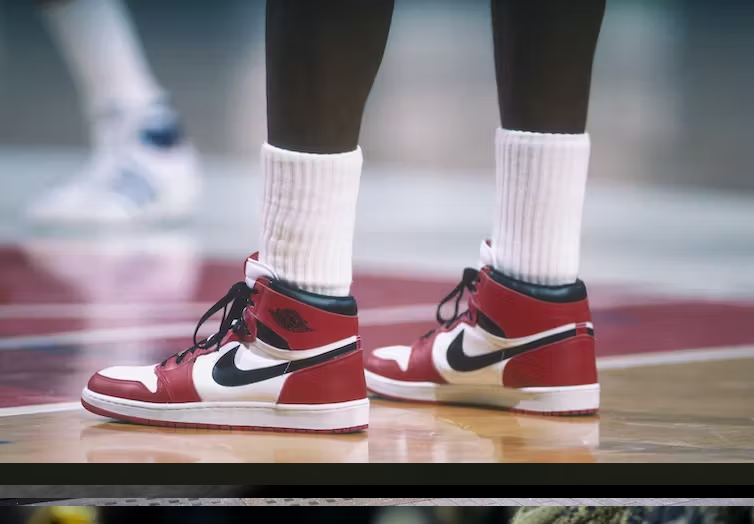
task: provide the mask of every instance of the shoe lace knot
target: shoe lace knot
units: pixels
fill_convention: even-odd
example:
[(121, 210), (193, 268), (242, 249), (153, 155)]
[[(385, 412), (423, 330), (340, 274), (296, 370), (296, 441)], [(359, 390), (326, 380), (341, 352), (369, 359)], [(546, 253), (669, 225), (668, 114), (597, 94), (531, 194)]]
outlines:
[[(432, 329), (421, 337), (423, 339), (430, 337), (439, 327), (450, 327), (455, 321), (464, 316), (468, 316), (471, 311), (467, 310), (459, 314), (460, 304), (466, 290), (475, 293), (478, 280), (479, 270), (472, 268), (466, 268), (464, 272), (461, 280), (449, 294), (441, 300), (436, 311), (436, 319), (440, 326)], [(444, 305), (454, 299), (455, 297), (454, 310), (453, 315), (447, 319), (442, 316), (442, 309)]]
[[(215, 346), (215, 350), (219, 349), (221, 343), (226, 334), (232, 330), (239, 333), (248, 333), (248, 329), (243, 318), (243, 311), (249, 305), (253, 305), (252, 296), (258, 293), (257, 289), (249, 288), (244, 281), (234, 284), (226, 294), (205, 312), (198, 322), (193, 335), (193, 346), (172, 355), (161, 362), (161, 366), (165, 366), (171, 359), (175, 359), (176, 364), (180, 364), (187, 355), (192, 354), (197, 350), (209, 349)], [(198, 332), (204, 323), (222, 309), (223, 312), (219, 330), (214, 334), (202, 340), (197, 339)]]

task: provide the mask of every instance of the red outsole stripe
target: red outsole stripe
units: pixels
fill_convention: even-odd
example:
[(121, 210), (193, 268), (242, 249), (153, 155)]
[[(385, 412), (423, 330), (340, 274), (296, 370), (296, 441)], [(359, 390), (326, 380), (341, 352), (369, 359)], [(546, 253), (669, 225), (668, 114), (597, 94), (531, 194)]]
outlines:
[(324, 430), (288, 428), (226, 425), (173, 422), (147, 419), (122, 415), (93, 406), (82, 399), (81, 402), (84, 408), (93, 413), (101, 416), (142, 425), (177, 428), (222, 430), (261, 431), (274, 432), (297, 433), (323, 433), (327, 434), (340, 433), (353, 433), (363, 431), (368, 428), (368, 424), (359, 426), (329, 430)]
[(595, 415), (599, 413), (599, 409), (587, 410), (579, 410), (561, 411), (545, 412), (537, 411), (525, 410), (514, 408), (508, 408), (507, 411), (523, 414), (532, 415), (557, 416), (584, 416)]

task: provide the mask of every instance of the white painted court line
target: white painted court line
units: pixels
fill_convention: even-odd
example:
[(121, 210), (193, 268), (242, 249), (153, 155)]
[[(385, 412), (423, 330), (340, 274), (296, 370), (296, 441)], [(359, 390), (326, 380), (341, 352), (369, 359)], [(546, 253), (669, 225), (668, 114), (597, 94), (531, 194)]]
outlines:
[(359, 311), (359, 326), (366, 327), (412, 323), (427, 321), (431, 322), (435, 320), (435, 315), (437, 307), (436, 303), (430, 304), (418, 304), (402, 306), (395, 306), (374, 308), (370, 308)]
[[(114, 343), (190, 337), (196, 327), (196, 323), (177, 323), (125, 328), (99, 329), (57, 333), (45, 335), (9, 337), (0, 339), (0, 351), (67, 345), (98, 344), (109, 344)], [(212, 328), (208, 326), (199, 332), (211, 332)]]
[(104, 304), (89, 303), (85, 304), (76, 303), (20, 304), (0, 305), (0, 319), (124, 319), (149, 317), (154, 318), (167, 318), (182, 317), (193, 314), (202, 315), (213, 303), (205, 302), (179, 302), (177, 303), (160, 303)]
[(78, 410), (83, 408), (80, 401), (74, 402), (53, 403), (25, 406), (4, 408), (0, 408), (0, 417), (4, 417), (24, 415), (42, 414), (47, 413), (61, 412)]
[[(64, 304), (8, 305), (0, 306), (0, 319), (89, 319), (93, 320), (164, 319), (185, 318), (189, 316), (199, 316), (210, 307), (210, 303), (194, 302), (169, 304), (150, 303), (140, 304)], [(90, 329), (34, 336), (35, 335), (0, 338), (0, 351), (7, 350), (50, 346), (54, 344), (101, 344), (124, 342), (134, 342), (159, 339), (167, 340), (191, 336), (196, 325), (191, 322), (175, 322), (166, 324), (116, 328)], [(369, 308), (359, 311), (359, 324), (364, 327), (404, 324), (434, 320), (437, 303)], [(656, 297), (622, 296), (593, 301), (598, 307), (652, 305), (662, 304), (663, 300)], [(218, 317), (207, 322), (200, 332), (202, 336), (209, 336), (219, 321)], [(675, 302), (672, 298), (664, 302)]]
[[(0, 351), (32, 348), (68, 344), (103, 344), (154, 340), (159, 339), (163, 340), (190, 337), (196, 326), (196, 322), (181, 322), (175, 323), (132, 327), (85, 330), (39, 335), (8, 337), (0, 339)], [(410, 323), (433, 320), (437, 304), (416, 304), (407, 306), (363, 309), (359, 314), (359, 324), (363, 327)], [(219, 321), (219, 315), (216, 320), (209, 320), (198, 333), (203, 336), (208, 336), (216, 331)]]
[[(602, 357), (597, 359), (597, 366), (599, 370), (616, 369), (624, 369), (674, 364), (731, 360), (746, 358), (754, 358), (754, 345), (697, 349), (693, 350), (672, 351), (613, 357)], [(28, 415), (78, 410), (82, 408), (79, 402), (45, 404), (7, 408), (0, 408), (0, 417)]]
[(719, 361), (749, 358), (754, 358), (754, 345), (737, 346), (671, 351), (599, 358), (597, 364), (598, 370), (615, 369), (621, 369), (650, 366), (687, 363)]
[[(146, 318), (183, 318), (188, 315), (200, 316), (214, 304), (207, 302), (179, 302), (171, 303), (150, 302), (146, 303), (57, 303), (21, 304), (0, 304), (0, 320), (21, 319), (117, 319), (121, 320)], [(589, 298), (592, 308), (604, 308), (624, 306), (659, 305), (678, 303), (687, 303), (691, 300), (710, 300), (707, 296), (694, 296), (686, 297), (658, 295), (633, 294), (625, 292), (606, 294), (598, 294)], [(430, 308), (429, 303), (405, 306), (393, 306), (365, 309), (359, 313), (361, 320), (373, 310), (382, 313), (395, 312), (395, 317), (400, 323), (403, 310), (425, 306)], [(726, 304), (749, 306), (754, 305), (751, 299), (725, 300)], [(454, 282), (448, 282), (448, 291), (453, 288)], [(431, 307), (436, 308), (436, 302)]]

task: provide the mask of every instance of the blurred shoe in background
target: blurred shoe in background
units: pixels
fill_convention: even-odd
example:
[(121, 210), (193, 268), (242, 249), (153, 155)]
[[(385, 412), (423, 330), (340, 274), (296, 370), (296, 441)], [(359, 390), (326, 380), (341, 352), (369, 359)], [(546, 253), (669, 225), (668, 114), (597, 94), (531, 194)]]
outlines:
[(198, 159), (194, 148), (184, 134), (177, 113), (167, 105), (151, 104), (144, 108), (124, 107), (112, 107), (95, 118), (93, 126), (94, 149), (88, 162), (82, 171), (57, 188), (34, 198), (29, 211), (30, 218), (36, 221), (56, 223), (108, 223), (138, 220), (180, 220), (190, 217), (202, 184), (198, 171)]
[(196, 153), (184, 134), (178, 114), (166, 102), (167, 94), (151, 70), (129, 12), (122, 0), (44, 0), (39, 2), (42, 18), (74, 81), (81, 103), (89, 117), (93, 151), (87, 164), (79, 174), (59, 187), (34, 199), (29, 212), (31, 219), (48, 222), (120, 222), (138, 219), (183, 219), (190, 213), (199, 191)]

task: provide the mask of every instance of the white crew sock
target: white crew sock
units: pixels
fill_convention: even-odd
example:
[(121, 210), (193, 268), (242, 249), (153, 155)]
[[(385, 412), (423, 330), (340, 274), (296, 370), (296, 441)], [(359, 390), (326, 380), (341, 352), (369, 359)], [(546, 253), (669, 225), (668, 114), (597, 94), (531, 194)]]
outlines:
[(76, 83), (81, 98), (90, 111), (95, 112), (102, 107), (112, 103), (128, 106), (141, 106), (152, 102), (162, 96), (162, 90), (154, 78), (146, 61), (127, 9), (120, 0), (73, 0), (64, 2), (56, 2), (42, 9), (43, 16), (55, 41), (60, 49)]
[(261, 242), (259, 261), (273, 268), (281, 279), (292, 282), (304, 290), (334, 296), (348, 296), (352, 279), (352, 250), (356, 208), (362, 164), (362, 150), (338, 154), (312, 154), (283, 150), (265, 143), (262, 148), (262, 165), (265, 181)]
[(492, 240), (492, 250), (495, 268), (513, 278), (536, 284), (559, 285), (575, 282), (578, 276), (582, 215), (590, 152), (589, 134), (551, 134), (514, 131), (498, 128), (496, 136), (496, 206)]

